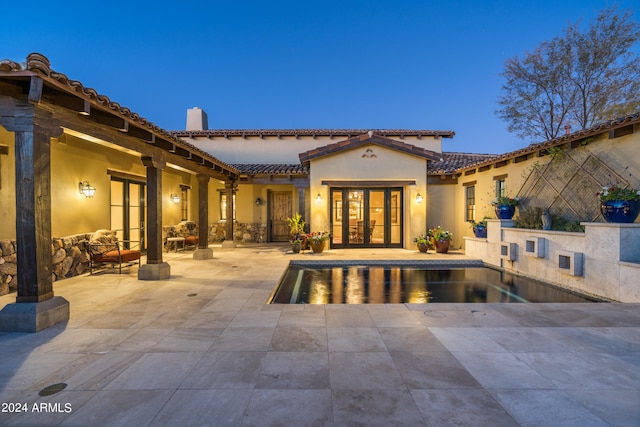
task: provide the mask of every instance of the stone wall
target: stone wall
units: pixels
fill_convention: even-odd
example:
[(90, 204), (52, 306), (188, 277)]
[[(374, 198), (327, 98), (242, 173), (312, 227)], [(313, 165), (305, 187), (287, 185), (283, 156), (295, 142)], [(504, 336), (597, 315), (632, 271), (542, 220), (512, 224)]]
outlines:
[[(89, 269), (88, 243), (91, 233), (87, 234), (84, 233), (60, 238), (53, 238), (51, 246), (52, 264), (52, 281), (56, 281), (75, 276), (85, 273)], [(17, 265), (16, 242), (12, 240), (2, 240), (0, 243), (0, 296), (17, 290)]]

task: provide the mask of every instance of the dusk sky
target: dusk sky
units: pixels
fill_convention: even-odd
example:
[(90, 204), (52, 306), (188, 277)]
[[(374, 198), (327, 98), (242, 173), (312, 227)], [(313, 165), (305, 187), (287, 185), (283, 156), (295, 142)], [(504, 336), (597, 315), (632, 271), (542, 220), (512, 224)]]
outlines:
[[(495, 116), (504, 61), (560, 34), (567, 24), (578, 21), (589, 22), (612, 1), (599, 0), (509, 1), (425, 1), (394, 0), (382, 1), (279, 1), (117, 1), (99, 2), (74, 1), (56, 2), (35, 0), (28, 2), (5, 2), (2, 7), (3, 21), (0, 31), (0, 58), (23, 62), (31, 51), (47, 55), (52, 67), (128, 108), (167, 130), (184, 130), (187, 108), (198, 106), (207, 112), (211, 129), (283, 129), (334, 128), (455, 130), (456, 137), (444, 140), (444, 151), (484, 153), (502, 153), (520, 148), (537, 141), (522, 140), (506, 131), (506, 124)], [(635, 18), (640, 19), (638, 0), (617, 0), (620, 8), (634, 8)]]

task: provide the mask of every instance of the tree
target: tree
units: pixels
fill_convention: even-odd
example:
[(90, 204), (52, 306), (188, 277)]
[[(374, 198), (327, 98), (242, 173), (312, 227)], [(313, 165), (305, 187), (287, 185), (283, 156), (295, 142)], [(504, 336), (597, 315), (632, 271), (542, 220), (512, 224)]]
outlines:
[(604, 120), (614, 118), (640, 110), (640, 58), (633, 50), (640, 39), (640, 25), (634, 21), (631, 11), (620, 12), (614, 6), (601, 12), (584, 33), (580, 31), (579, 23), (568, 26), (563, 35), (542, 43), (531, 52), (527, 52), (522, 59), (517, 56), (507, 60), (502, 75), (505, 79), (498, 101), (500, 107), (495, 113), (508, 124), (508, 130), (523, 138), (548, 140), (558, 137), (567, 125), (584, 129)]

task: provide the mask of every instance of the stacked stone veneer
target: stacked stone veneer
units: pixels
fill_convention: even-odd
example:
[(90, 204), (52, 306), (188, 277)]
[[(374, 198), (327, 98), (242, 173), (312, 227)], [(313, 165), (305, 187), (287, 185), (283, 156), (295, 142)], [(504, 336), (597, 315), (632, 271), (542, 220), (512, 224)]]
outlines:
[[(87, 234), (80, 234), (59, 238), (52, 239), (51, 251), (52, 257), (52, 280), (57, 281), (69, 277), (80, 275), (87, 271), (89, 266), (88, 243), (91, 233)], [(0, 243), (0, 296), (17, 290), (17, 265), (16, 242), (12, 240), (2, 240)]]
[[(259, 223), (234, 223), (234, 241), (244, 243), (263, 243), (267, 241), (267, 225)], [(225, 222), (217, 222), (219, 223), (210, 224), (208, 240), (209, 243), (219, 243), (227, 240), (225, 226), (226, 226)], [(176, 226), (163, 226), (163, 238), (177, 236), (176, 230)]]

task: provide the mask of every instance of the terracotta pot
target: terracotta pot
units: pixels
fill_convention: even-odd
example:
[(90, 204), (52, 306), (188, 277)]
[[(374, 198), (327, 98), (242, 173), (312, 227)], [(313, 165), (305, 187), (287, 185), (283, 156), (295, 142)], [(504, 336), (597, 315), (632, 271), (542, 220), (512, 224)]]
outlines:
[(425, 243), (418, 243), (417, 245), (419, 252), (423, 253), (427, 253), (428, 249), (428, 245)]
[(322, 241), (319, 243), (310, 242), (310, 244), (311, 248), (314, 253), (322, 253), (324, 249), (326, 241)]
[(448, 253), (450, 242), (449, 240), (437, 240), (436, 242), (435, 240), (435, 245), (436, 253)]

